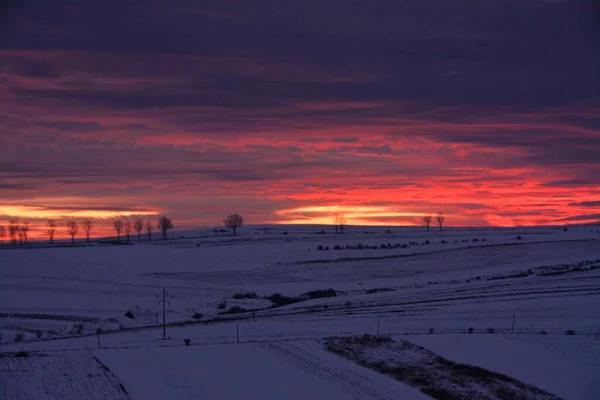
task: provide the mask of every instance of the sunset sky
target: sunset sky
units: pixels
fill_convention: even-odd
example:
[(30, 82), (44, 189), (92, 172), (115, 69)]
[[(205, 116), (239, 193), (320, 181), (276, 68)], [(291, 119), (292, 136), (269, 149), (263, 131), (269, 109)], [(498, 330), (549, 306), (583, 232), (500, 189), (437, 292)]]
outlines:
[[(239, 211), (249, 223), (332, 223), (332, 215), (343, 211), (351, 224), (415, 225), (424, 213), (445, 212), (448, 224), (459, 226), (565, 224), (600, 220), (600, 20), (595, 1), (537, 0), (366, 0), (238, 1), (26, 0), (0, 5), (0, 224), (17, 217), (41, 228), (49, 217), (59, 220), (95, 218), (97, 235), (107, 234), (115, 215), (169, 215), (178, 229), (220, 225), (225, 214)], [(34, 227), (33, 236), (44, 233)]]

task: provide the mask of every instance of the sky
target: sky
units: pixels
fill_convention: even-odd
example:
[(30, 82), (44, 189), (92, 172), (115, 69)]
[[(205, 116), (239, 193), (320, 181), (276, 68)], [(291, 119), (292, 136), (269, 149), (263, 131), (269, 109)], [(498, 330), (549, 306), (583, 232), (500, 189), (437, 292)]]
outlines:
[(597, 2), (572, 0), (368, 0), (237, 1), (21, 0), (0, 5), (0, 224), (14, 218), (30, 222), (32, 235), (43, 235), (45, 220), (94, 219), (96, 235), (108, 234), (113, 218), (139, 214), (150, 220), (168, 214), (178, 229), (220, 225), (227, 213), (239, 212), (248, 224), (283, 223), (332, 223), (334, 214), (343, 213), (350, 224), (416, 225), (424, 214), (443, 212), (449, 225), (460, 226), (565, 224), (600, 221), (600, 14)]

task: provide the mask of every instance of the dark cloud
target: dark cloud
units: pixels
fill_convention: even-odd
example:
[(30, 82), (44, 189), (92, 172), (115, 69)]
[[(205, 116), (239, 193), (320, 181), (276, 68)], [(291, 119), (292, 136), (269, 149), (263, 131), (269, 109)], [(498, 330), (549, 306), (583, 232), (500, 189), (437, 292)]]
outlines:
[(600, 213), (596, 214), (594, 214), (582, 215), (572, 216), (555, 220), (558, 222), (568, 222), (589, 221), (599, 221), (600, 219)]
[(570, 203), (569, 206), (578, 207), (600, 207), (600, 201), (584, 201), (582, 202), (578, 202)]
[[(182, 196), (241, 196), (238, 204), (260, 195), (272, 202), (261, 208), (262, 215), (284, 200), (313, 204), (338, 201), (354, 195), (354, 202), (369, 204), (403, 201), (412, 210), (434, 208), (468, 215), (472, 223), (480, 223), (486, 214), (513, 218), (545, 214), (546, 221), (565, 216), (553, 199), (575, 206), (577, 192), (594, 199), (600, 182), (600, 95), (600, 46), (594, 25), (598, 11), (589, 2), (508, 0), (500, 2), (426, 0), (422, 1), (337, 1), (329, 0), (237, 2), (228, 0), (118, 1), (29, 1), (13, 2), (0, 11), (0, 161), (0, 189), (9, 199), (27, 198), (33, 190), (40, 196), (128, 197), (129, 201), (157, 197), (161, 207), (181, 209)], [(510, 202), (514, 198), (549, 206), (527, 211)], [(170, 193), (180, 193), (179, 199), (168, 200)]]

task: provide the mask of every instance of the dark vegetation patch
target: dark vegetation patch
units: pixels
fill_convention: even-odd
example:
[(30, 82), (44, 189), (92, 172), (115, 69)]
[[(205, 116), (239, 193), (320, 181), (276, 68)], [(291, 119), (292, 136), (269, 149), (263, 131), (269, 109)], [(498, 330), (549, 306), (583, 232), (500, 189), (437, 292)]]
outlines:
[(314, 299), (323, 298), (336, 297), (337, 293), (334, 289), (330, 288), (329, 289), (321, 290), (315, 290), (304, 293), (301, 296), (301, 298), (306, 299)]
[(244, 299), (257, 299), (258, 297), (258, 295), (254, 292), (250, 292), (246, 293), (237, 293), (233, 295), (233, 299), (243, 300)]
[(236, 314), (248, 312), (249, 310), (239, 306), (235, 306), (233, 307), (220, 313), (221, 314)]
[(396, 342), (388, 337), (364, 335), (349, 337), (331, 337), (325, 339), (325, 348), (329, 351), (363, 366), (393, 377), (418, 389), (433, 398), (441, 400), (468, 399), (557, 399), (557, 397), (536, 387), (526, 384), (506, 375), (475, 366), (453, 362), (442, 357), (424, 348), (403, 340)]
[(126, 315), (124, 316), (130, 319), (134, 319), (135, 317), (132, 311), (128, 310), (124, 315)]
[(372, 289), (368, 289), (366, 292), (366, 294), (372, 294), (376, 293), (394, 291), (394, 289), (390, 288), (374, 288)]
[(309, 300), (323, 298), (335, 297), (339, 294), (337, 291), (331, 288), (321, 290), (315, 290), (304, 293), (297, 297), (293, 297), (285, 296), (280, 293), (274, 293), (270, 295), (265, 297), (265, 298), (273, 303), (272, 308), (280, 307), (304, 301)]
[(192, 314), (192, 318), (198, 320), (203, 318), (204, 316), (203, 314), (199, 313), (198, 314), (197, 312)]

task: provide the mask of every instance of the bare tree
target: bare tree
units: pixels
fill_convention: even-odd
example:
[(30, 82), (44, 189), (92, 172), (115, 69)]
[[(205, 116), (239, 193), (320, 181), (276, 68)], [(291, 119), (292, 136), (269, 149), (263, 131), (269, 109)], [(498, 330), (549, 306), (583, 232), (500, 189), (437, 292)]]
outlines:
[(25, 221), (26, 222), (22, 222), (19, 228), (20, 232), (21, 232), (23, 244), (26, 244), (28, 240), (28, 237), (29, 223)]
[(18, 223), (16, 220), (13, 220), (9, 221), (9, 235), (11, 239), (12, 244), (17, 244)]
[(148, 241), (151, 242), (152, 238), (153, 225), (152, 221), (147, 221), (146, 224), (146, 230), (148, 237)]
[(140, 217), (136, 217), (134, 221), (134, 228), (138, 235), (138, 243), (141, 242), (141, 233), (144, 228), (144, 222)]
[(55, 233), (57, 226), (57, 224), (55, 220), (49, 220), (48, 219), (46, 228), (48, 235), (50, 244), (51, 243), (52, 244), (54, 240)]
[(226, 217), (223, 222), (225, 227), (229, 229), (232, 229), (233, 231), (234, 236), (236, 236), (236, 232), (238, 228), (243, 226), (244, 224), (244, 220), (242, 216), (236, 213), (235, 213)]
[(120, 235), (123, 228), (123, 221), (122, 219), (118, 219), (113, 221), (113, 226), (117, 234), (117, 240), (119, 244), (120, 242)]
[(163, 240), (168, 240), (168, 231), (172, 229), (173, 228), (173, 224), (171, 219), (165, 216), (161, 216), (158, 221), (157, 228), (162, 232), (162, 236)]
[(445, 215), (444, 217), (443, 213), (438, 213), (437, 217), (436, 215), (436, 220), (439, 226), (439, 230), (442, 231), (443, 224), (445, 220)]
[(6, 234), (6, 229), (4, 225), (0, 225), (0, 247), (3, 243), (3, 240)]
[(66, 223), (68, 235), (71, 236), (72, 240), (72, 244), (74, 244), (74, 239), (77, 234), (79, 230), (79, 227), (76, 221), (72, 220)]
[(130, 242), (130, 235), (132, 231), (132, 223), (130, 219), (125, 219), (124, 223), (124, 227), (127, 240), (127, 244), (128, 243)]
[(344, 230), (346, 225), (347, 224), (345, 215), (340, 213), (336, 215), (335, 219), (336, 233), (340, 232), (338, 233), (344, 234)]
[(90, 238), (90, 234), (94, 226), (92, 221), (88, 219), (86, 219), (81, 224), (86, 234), (86, 240), (89, 244)]
[(11, 243), (13, 244), (17, 244), (17, 236), (19, 229), (18, 221), (16, 220), (10, 220), (9, 223), (9, 235), (11, 239)]
[(422, 219), (426, 226), (428, 232), (430, 231), (430, 227), (433, 219), (433, 216), (429, 215), (425, 215), (427, 216), (423, 216)]

